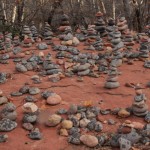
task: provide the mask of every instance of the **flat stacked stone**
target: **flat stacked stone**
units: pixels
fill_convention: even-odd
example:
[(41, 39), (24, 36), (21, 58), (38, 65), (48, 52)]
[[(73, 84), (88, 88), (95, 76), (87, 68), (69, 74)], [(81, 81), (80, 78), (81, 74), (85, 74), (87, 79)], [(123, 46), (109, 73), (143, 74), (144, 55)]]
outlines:
[(53, 35), (53, 33), (51, 29), (51, 26), (47, 23), (49, 22), (45, 22), (44, 32), (43, 35), (45, 40), (51, 40)]
[(51, 75), (61, 73), (62, 71), (62, 70), (59, 65), (56, 64), (50, 61), (44, 61), (43, 64), (43, 68), (45, 71), (46, 76), (47, 75)]
[(37, 29), (33, 21), (32, 22), (30, 29), (32, 34), (33, 39), (36, 40), (38, 38), (38, 34)]
[(88, 63), (84, 63), (86, 64), (81, 64), (73, 67), (73, 71), (75, 74), (76, 72), (78, 76), (85, 76), (89, 74), (90, 72), (90, 66), (92, 66)]
[(109, 71), (107, 81), (106, 79), (105, 86), (104, 87), (108, 89), (114, 89), (120, 87), (120, 83), (118, 81), (118, 73), (117, 68), (113, 67), (111, 67)]
[(99, 12), (95, 15), (97, 19), (95, 23), (95, 28), (102, 38), (103, 37), (107, 35), (105, 22), (104, 21), (102, 17), (103, 17), (103, 13)]
[(95, 31), (94, 26), (89, 26), (87, 30), (87, 45), (88, 45), (90, 46), (85, 49), (88, 50), (102, 50), (103, 48), (103, 44), (102, 40), (99, 35), (98, 36), (96, 29)]
[(118, 28), (118, 29), (122, 34), (128, 29), (127, 20), (126, 21), (125, 17), (120, 17), (117, 24)]
[(139, 89), (136, 89), (136, 97), (135, 95), (134, 100), (134, 101), (132, 105), (132, 110), (134, 115), (141, 117), (146, 116), (148, 113), (148, 105), (144, 102), (146, 102), (146, 98), (145, 93), (144, 95), (142, 91), (141, 93), (142, 90), (140, 89), (140, 92), (138, 92), (137, 91), (139, 91)]

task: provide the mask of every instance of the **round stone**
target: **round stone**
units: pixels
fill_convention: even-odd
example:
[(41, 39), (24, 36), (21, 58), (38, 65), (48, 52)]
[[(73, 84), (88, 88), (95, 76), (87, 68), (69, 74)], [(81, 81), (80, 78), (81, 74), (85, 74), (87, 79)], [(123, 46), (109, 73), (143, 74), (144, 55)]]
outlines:
[(38, 111), (38, 108), (36, 104), (35, 106), (35, 104), (31, 102), (28, 102), (23, 105), (23, 109), (25, 113), (34, 113)]
[(74, 126), (73, 125), (72, 121), (68, 120), (64, 120), (64, 122), (63, 120), (61, 124), (62, 128), (66, 129), (70, 129)]
[(54, 114), (52, 115), (51, 115), (48, 119), (45, 124), (50, 127), (54, 127), (58, 125), (58, 123), (59, 125), (62, 119), (61, 116), (57, 115), (58, 114)]
[(31, 87), (33, 88), (29, 88), (29, 92), (31, 95), (35, 95), (40, 93), (40, 89), (36, 87)]
[(34, 127), (33, 126), (31, 123), (23, 123), (22, 126), (23, 128), (29, 131), (33, 130)]
[(80, 121), (80, 127), (82, 128), (86, 128), (88, 124), (88, 123), (91, 121), (85, 118), (81, 120)]
[(0, 105), (5, 104), (9, 101), (8, 100), (7, 97), (3, 96), (4, 97), (0, 97)]
[(119, 109), (118, 116), (124, 118), (125, 118), (130, 116), (130, 112), (129, 112), (125, 109), (121, 109), (120, 111)]
[(60, 96), (56, 94), (52, 94), (52, 95), (48, 97), (46, 101), (48, 103), (46, 104), (53, 105), (57, 105), (61, 103), (62, 99)]
[(92, 148), (98, 145), (98, 140), (95, 136), (89, 135), (82, 135), (80, 138), (81, 142), (85, 145)]

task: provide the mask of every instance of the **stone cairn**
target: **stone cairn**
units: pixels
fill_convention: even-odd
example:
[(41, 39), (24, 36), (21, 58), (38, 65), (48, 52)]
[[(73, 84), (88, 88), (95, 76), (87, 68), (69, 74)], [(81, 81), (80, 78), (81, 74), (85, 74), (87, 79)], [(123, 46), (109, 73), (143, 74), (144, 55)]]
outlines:
[(105, 22), (104, 21), (102, 17), (103, 17), (103, 13), (99, 12), (96, 14), (97, 21), (96, 19), (95, 26), (95, 28), (98, 33), (99, 33), (101, 37), (103, 37), (107, 35)]
[(124, 35), (124, 40), (123, 38), (124, 46), (125, 44), (128, 49), (132, 48), (132, 47), (135, 43), (133, 37), (131, 33), (131, 31), (127, 30), (126, 31)]
[(8, 103), (6, 104), (5, 105), (3, 109), (2, 108), (0, 115), (1, 113), (1, 118), (3, 119), (4, 118), (11, 119), (9, 120), (15, 121), (17, 117), (16, 106), (12, 103)]
[(47, 23), (49, 22), (45, 22), (44, 32), (43, 35), (45, 40), (49, 40), (48, 41), (52, 39), (53, 33), (51, 29), (51, 26)]
[(12, 42), (10, 38), (5, 38), (5, 43), (4, 41), (5, 46), (4, 44), (5, 49), (7, 52), (12, 51), (13, 47)]
[(71, 46), (73, 43), (73, 38), (74, 38), (72, 33), (72, 29), (69, 22), (69, 18), (65, 13), (63, 16), (62, 14), (61, 20), (61, 24), (59, 28), (60, 34), (59, 38), (61, 38), (59, 39), (63, 41), (61, 43), (62, 45)]
[(103, 49), (103, 45), (102, 40), (98, 34), (97, 36), (97, 31), (95, 30), (93, 26), (89, 26), (87, 32), (87, 45), (89, 45), (89, 47), (85, 49), (88, 50), (102, 50)]
[(114, 29), (115, 31), (116, 25), (115, 27), (115, 22), (111, 17), (108, 21), (108, 27), (107, 25), (106, 30), (108, 34), (108, 40), (112, 40)]
[(146, 116), (148, 113), (148, 105), (144, 102), (146, 102), (146, 98), (145, 93), (144, 95), (142, 90), (143, 89), (141, 89), (137, 87), (135, 90), (136, 94), (135, 98), (134, 96), (134, 101), (132, 105), (132, 110), (134, 115), (141, 117)]
[(120, 85), (121, 84), (117, 81), (118, 77), (118, 71), (116, 67), (111, 67), (109, 71), (107, 81), (106, 79), (105, 86), (104, 87), (108, 89), (114, 89), (119, 87)]
[(149, 50), (147, 45), (141, 43), (139, 51), (139, 57), (142, 58), (149, 58)]
[(25, 25), (23, 26), (22, 35), (23, 39), (27, 38), (25, 37), (31, 38), (32, 36), (32, 34), (29, 27)]
[(23, 40), (23, 44), (22, 42), (23, 47), (27, 48), (32, 46), (32, 43), (34, 43), (34, 40), (32, 38), (32, 34), (29, 27), (25, 25), (24, 24), (22, 34)]
[(38, 38), (38, 34), (37, 29), (33, 21), (32, 21), (30, 29), (32, 34), (33, 39), (36, 40)]
[(16, 47), (20, 45), (20, 40), (19, 36), (15, 36), (13, 40), (13, 46)]
[(76, 33), (75, 36), (80, 40), (78, 41), (84, 42), (82, 41), (86, 41), (86, 37), (87, 31), (84, 26), (81, 26), (79, 27), (80, 33)]
[(124, 47), (124, 44), (121, 39), (121, 32), (119, 31), (118, 30), (117, 26), (115, 30), (112, 34), (112, 38), (111, 42), (113, 47), (113, 51), (117, 51)]
[(125, 18), (125, 17), (120, 17), (117, 24), (119, 32), (120, 31), (123, 35), (128, 28), (127, 21)]

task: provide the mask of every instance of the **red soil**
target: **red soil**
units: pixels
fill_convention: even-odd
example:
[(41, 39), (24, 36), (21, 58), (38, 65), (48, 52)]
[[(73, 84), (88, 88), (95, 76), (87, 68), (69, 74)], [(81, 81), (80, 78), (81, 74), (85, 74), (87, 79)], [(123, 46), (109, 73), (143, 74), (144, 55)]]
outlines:
[[(24, 102), (23, 100), (25, 95), (18, 97), (14, 97), (11, 99), (17, 107), (18, 116), (17, 120), (18, 126), (15, 130), (7, 133), (9, 137), (8, 142), (0, 144), (0, 150), (52, 150), (76, 150), (87, 149), (82, 146), (75, 146), (67, 143), (67, 138), (59, 136), (57, 132), (59, 127), (51, 128), (45, 127), (43, 123), (48, 115), (53, 113), (60, 108), (68, 108), (72, 103), (79, 104), (83, 104), (84, 101), (91, 100), (93, 104), (103, 109), (112, 109), (118, 107), (124, 108), (130, 106), (132, 104), (135, 93), (134, 89), (125, 86), (125, 83), (141, 83), (144, 88), (146, 83), (150, 81), (150, 70), (143, 68), (143, 62), (134, 61), (134, 65), (123, 64), (119, 69), (122, 73), (119, 77), (119, 82), (121, 83), (121, 87), (117, 89), (111, 90), (104, 89), (104, 83), (107, 76), (105, 75), (101, 75), (100, 78), (96, 78), (84, 77), (84, 82), (77, 82), (77, 76), (70, 78), (66, 77), (57, 83), (52, 83), (48, 81), (48, 77), (42, 77), (42, 83), (37, 85), (32, 83), (31, 76), (37, 74), (36, 72), (28, 72), (24, 74), (18, 73), (15, 71), (15, 67), (14, 63), (11, 59), (9, 65), (4, 65), (0, 64), (1, 72), (4, 72), (12, 74), (12, 79), (8, 79), (8, 81), (4, 84), (0, 85), (0, 89), (4, 92), (4, 95), (8, 96), (11, 92), (19, 90), (26, 82), (33, 86), (39, 87), (42, 91), (47, 90), (51, 90), (55, 92), (61, 96), (63, 100), (62, 104), (55, 106), (51, 106), (45, 105), (45, 101), (41, 98), (40, 94), (35, 97), (39, 100), (36, 104), (41, 108), (40, 122), (35, 126), (39, 128), (43, 135), (43, 139), (39, 141), (34, 141), (29, 139), (27, 135), (29, 132), (25, 130), (21, 127), (22, 123), (23, 112), (21, 107)], [(116, 132), (118, 125), (122, 123), (127, 119), (120, 119), (115, 116), (109, 115), (103, 116), (101, 115), (102, 120), (106, 120), (112, 118), (118, 123), (115, 125), (109, 125), (105, 124), (103, 132)], [(139, 118), (134, 116), (130, 116), (132, 117), (126, 118), (132, 121), (138, 121), (144, 124), (143, 118)], [(148, 98), (147, 102), (150, 107), (150, 100), (149, 102), (150, 95), (149, 88), (145, 88), (144, 92)], [(49, 46), (49, 50), (43, 51), (44, 53), (51, 52), (55, 57), (55, 53)], [(82, 43), (78, 48), (84, 51), (84, 47)], [(103, 104), (98, 103), (103, 99)], [(57, 87), (50, 87), (53, 85), (57, 85)], [(40, 52), (37, 50), (33, 50), (37, 53)], [(59, 43), (56, 39), (54, 43)], [(36, 48), (34, 47), (29, 49), (31, 50)], [(27, 54), (26, 57), (30, 57)]]

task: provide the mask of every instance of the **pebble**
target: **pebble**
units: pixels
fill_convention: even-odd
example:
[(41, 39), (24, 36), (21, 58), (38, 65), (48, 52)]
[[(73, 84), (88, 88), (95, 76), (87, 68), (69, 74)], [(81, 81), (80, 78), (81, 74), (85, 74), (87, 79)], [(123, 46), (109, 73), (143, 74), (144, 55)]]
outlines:
[(0, 136), (0, 143), (6, 142), (8, 138), (8, 135), (7, 134), (3, 134), (1, 135)]
[(3, 96), (4, 97), (0, 97), (0, 105), (6, 104), (8, 101), (7, 97)]
[(56, 114), (52, 114), (54, 115), (51, 115), (48, 119), (45, 124), (50, 127), (54, 127), (58, 125), (58, 123), (59, 125), (62, 119), (62, 117)]
[(73, 126), (73, 122), (69, 120), (63, 120), (61, 124), (62, 128), (67, 129), (71, 129)]
[(48, 103), (46, 104), (53, 105), (57, 105), (61, 103), (62, 99), (60, 96), (56, 94), (52, 94), (52, 95), (48, 97), (46, 101)]
[(81, 142), (85, 145), (91, 148), (92, 148), (98, 145), (98, 140), (95, 136), (89, 135), (82, 135), (80, 138)]
[(23, 109), (25, 113), (34, 113), (38, 111), (38, 108), (36, 104), (35, 106), (35, 104), (31, 102), (28, 102), (23, 105)]
[(25, 97), (25, 101), (28, 102), (36, 102), (37, 100), (35, 97), (28, 95)]
[(82, 128), (86, 128), (88, 124), (89, 122), (90, 124), (90, 120), (89, 120), (85, 118), (84, 117), (81, 121), (80, 119), (80, 127)]
[(76, 114), (78, 110), (78, 106), (74, 104), (72, 104), (69, 109), (68, 112), (68, 114)]
[(29, 92), (31, 95), (35, 95), (40, 93), (40, 89), (36, 87), (31, 87), (33, 88), (29, 88)]
[(144, 120), (148, 123), (150, 123), (150, 112), (148, 112), (147, 115), (146, 115)]
[(11, 121), (10, 119), (5, 118), (1, 120), (0, 123), (0, 131), (2, 131), (7, 132), (12, 130), (16, 128), (17, 127), (17, 123), (15, 121)]
[(34, 127), (33, 126), (31, 123), (23, 123), (22, 126), (23, 128), (29, 131), (33, 130)]
[(114, 125), (116, 122), (112, 119), (108, 119), (108, 124), (110, 125)]
[(11, 96), (21, 96), (24, 95), (20, 92), (13, 92), (12, 91)]
[(27, 72), (27, 68), (25, 66), (18, 63), (16, 65), (16, 70), (19, 72), (23, 73)]
[(125, 109), (121, 109), (120, 111), (119, 109), (118, 115), (119, 117), (124, 118), (129, 117), (130, 116), (130, 112), (129, 112)]
[(36, 128), (30, 132), (28, 136), (30, 137), (28, 138), (31, 138), (33, 140), (41, 140), (42, 139), (42, 135), (39, 130), (40, 129)]
[(68, 135), (68, 131), (65, 129), (60, 129), (59, 133), (62, 137), (63, 136), (67, 137)]
[(67, 114), (67, 110), (62, 108), (58, 110), (57, 113), (58, 114), (60, 115)]
[(68, 142), (73, 144), (77, 145), (81, 144), (80, 137), (80, 133), (74, 133), (74, 134), (68, 137)]

